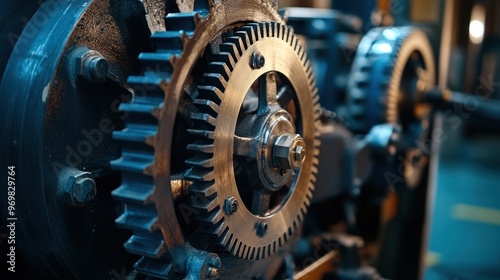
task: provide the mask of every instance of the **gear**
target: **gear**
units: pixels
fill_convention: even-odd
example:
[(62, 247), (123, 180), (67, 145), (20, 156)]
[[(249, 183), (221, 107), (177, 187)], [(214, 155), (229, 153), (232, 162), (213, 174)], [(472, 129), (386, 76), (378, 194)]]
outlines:
[[(287, 47), (289, 53), (294, 53), (291, 62), (276, 59), (282, 65), (267, 66), (262, 69), (283, 71), (283, 78), (300, 77), (299, 81), (289, 80), (299, 95), (293, 96), (298, 100), (296, 117), (304, 123), (299, 125), (308, 149), (301, 169), (296, 176), (286, 175), (295, 178), (301, 184), (293, 183), (286, 205), (265, 217), (252, 216), (252, 221), (258, 219), (272, 222), (266, 225), (262, 222), (258, 228), (267, 247), (266, 252), (262, 249), (261, 256), (268, 255), (285, 243), (302, 218), (312, 190), (313, 173), (316, 169), (317, 146), (314, 126), (318, 113), (317, 99), (313, 93), (311, 69), (306, 62), (304, 50), (289, 30), (282, 25), (272, 24), (275, 28), (253, 31), (247, 34), (257, 37), (246, 37), (245, 41), (232, 45), (236, 48), (229, 56), (225, 51), (229, 44), (221, 44), (222, 36), (245, 22), (282, 22), (281, 17), (276, 13), (276, 1), (195, 1), (193, 12), (171, 13), (166, 16), (166, 31), (153, 34), (151, 38), (157, 48), (156, 53), (142, 53), (139, 58), (145, 67), (142, 75), (129, 77), (128, 84), (134, 89), (134, 100), (130, 103), (122, 104), (119, 109), (128, 115), (125, 130), (114, 132), (114, 138), (122, 143), (122, 156), (111, 165), (122, 173), (122, 185), (112, 193), (114, 198), (125, 203), (125, 211), (116, 221), (119, 226), (134, 230), (134, 235), (124, 244), (127, 251), (144, 257), (134, 265), (139, 272), (164, 279), (171, 273), (175, 257), (167, 253), (185, 245), (192, 232), (188, 232), (177, 219), (171, 180), (181, 174), (195, 181), (190, 191), (196, 198), (209, 198), (211, 202), (205, 206), (192, 202), (193, 206), (208, 210), (217, 217), (208, 228), (219, 237), (217, 244), (238, 244), (236, 250), (228, 250), (239, 256), (251, 258), (248, 254), (255, 238), (250, 237), (247, 245), (239, 246), (245, 239), (244, 234), (255, 234), (253, 228), (240, 235), (233, 227), (229, 236), (228, 225), (235, 223), (214, 210), (224, 207), (225, 193), (238, 197), (237, 188), (221, 186), (228, 181), (220, 178), (232, 173), (233, 163), (220, 161), (232, 157), (232, 142), (228, 143), (224, 138), (234, 135), (234, 129), (226, 124), (234, 123), (231, 117), (240, 110), (228, 102), (229, 93), (235, 94), (230, 86), (246, 81), (246, 77), (228, 80), (213, 78), (228, 78), (237, 74), (244, 63), (233, 64), (233, 56), (251, 46), (255, 41), (279, 41), (278, 46)], [(189, 146), (191, 150), (198, 150), (198, 157), (205, 157), (207, 161), (187, 160), (189, 171), (179, 150), (185, 150), (185, 128), (192, 125), (190, 118), (199, 122), (195, 114), (190, 116), (191, 102), (201, 109), (197, 115), (206, 124), (213, 123), (216, 131), (195, 129), (190, 130), (197, 141)], [(279, 110), (283, 116), (274, 116), (289, 119), (278, 123), (293, 125), (292, 116), (284, 110)], [(225, 97), (219, 96), (220, 102), (207, 96), (214, 92), (218, 94), (225, 91)], [(238, 211), (232, 218), (236, 219), (246, 209), (241, 204)], [(212, 81), (219, 90), (211, 91), (206, 88)], [(218, 117), (214, 118), (210, 115), (213, 108), (219, 109)], [(214, 154), (215, 161), (207, 158), (213, 148), (218, 154)], [(263, 162), (269, 164), (273, 161), (265, 154)], [(276, 49), (266, 48), (266, 52), (271, 52), (277, 57)], [(280, 237), (264, 232), (279, 231)], [(209, 215), (201, 215), (200, 220), (209, 220)], [(296, 132), (293, 128), (287, 127), (286, 132)], [(201, 76), (206, 71), (218, 73)], [(213, 145), (203, 145), (207, 141), (213, 141)], [(202, 100), (214, 100), (204, 105)], [(214, 267), (221, 265), (212, 259)], [(197, 81), (205, 81), (205, 88)], [(203, 270), (200, 279), (206, 277)], [(289, 223), (285, 225), (278, 217)], [(222, 230), (216, 231), (218, 225)]]
[(432, 48), (425, 34), (420, 30), (410, 27), (392, 27), (388, 28), (374, 28), (365, 35), (359, 46), (348, 83), (347, 105), (350, 114), (349, 119), (349, 125), (352, 130), (359, 133), (367, 133), (374, 125), (386, 122), (402, 125), (403, 133), (414, 130), (426, 116), (429, 110), (424, 104), (418, 104), (419, 98), (417, 88), (419, 80), (426, 79), (425, 84), (434, 84), (435, 68)]
[[(192, 114), (192, 118), (198, 125), (191, 133), (204, 136), (188, 147), (198, 154), (186, 162), (193, 167), (187, 176), (194, 181), (191, 190), (193, 194), (192, 206), (202, 211), (199, 219), (207, 225), (207, 231), (216, 237), (210, 240), (232, 255), (246, 259), (261, 259), (273, 254), (289, 240), (290, 236), (297, 230), (312, 196), (314, 176), (317, 162), (318, 144), (316, 127), (319, 116), (319, 107), (311, 69), (305, 55), (305, 51), (289, 28), (277, 22), (247, 24), (233, 31), (220, 47), (221, 52), (208, 66), (210, 72), (204, 75), (205, 82), (198, 86), (199, 96), (194, 102), (201, 112)], [(237, 208), (230, 211), (224, 211), (229, 200), (240, 202)]]
[(391, 27), (389, 28), (375, 28), (366, 34), (359, 45), (348, 84), (348, 109), (350, 114), (348, 121), (350, 128), (357, 133), (366, 133), (375, 125), (382, 123), (389, 123), (400, 125), (402, 130), (402, 140), (399, 148), (404, 154), (405, 162), (404, 174), (406, 186), (415, 187), (419, 184), (428, 161), (428, 157), (416, 144), (430, 137), (429, 106), (421, 102), (422, 86), (434, 84), (435, 68), (432, 48), (425, 34), (421, 31), (412, 27)]

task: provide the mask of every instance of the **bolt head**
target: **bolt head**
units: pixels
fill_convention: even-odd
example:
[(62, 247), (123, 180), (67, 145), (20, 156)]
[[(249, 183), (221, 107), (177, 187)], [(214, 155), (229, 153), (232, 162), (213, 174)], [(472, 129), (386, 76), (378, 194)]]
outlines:
[(85, 70), (89, 73), (86, 73), (87, 76), (91, 76), (92, 80), (99, 81), (105, 79), (107, 75), (109, 68), (108, 63), (104, 57), (97, 56), (94, 56), (87, 58), (85, 62), (87, 66), (86, 65)]
[(298, 170), (301, 166), (306, 154), (305, 147), (305, 143), (300, 135), (296, 134), (285, 134), (278, 137), (275, 142), (273, 148), (273, 155), (276, 167), (287, 170), (290, 169)]
[(262, 54), (258, 52), (254, 52), (252, 55), (251, 60), (251, 67), (254, 69), (259, 69), (265, 66), (265, 58)]
[(96, 185), (93, 179), (91, 178), (81, 178), (77, 180), (76, 181), (72, 189), (73, 193), (73, 197), (75, 201), (81, 204), (86, 204), (90, 202), (95, 198), (96, 194)]
[(237, 212), (238, 208), (238, 203), (237, 199), (232, 196), (227, 198), (226, 197), (225, 204), (225, 209), (224, 209), (227, 215), (231, 215)]
[(91, 173), (83, 171), (78, 170), (73, 168), (69, 168), (64, 170), (59, 174), (59, 178), (58, 183), (60, 195), (66, 198), (69, 205), (78, 207), (83, 206), (89, 203), (95, 198), (97, 190), (96, 185)]
[(94, 50), (91, 50), (85, 47), (80, 47), (72, 52), (72, 56), (75, 64), (75, 71), (77, 75), (83, 77), (86, 81), (91, 82), (104, 82), (109, 70), (109, 66), (107, 60), (98, 52)]
[(267, 232), (268, 228), (268, 226), (266, 222), (260, 222), (255, 225), (256, 233), (259, 237), (263, 237)]

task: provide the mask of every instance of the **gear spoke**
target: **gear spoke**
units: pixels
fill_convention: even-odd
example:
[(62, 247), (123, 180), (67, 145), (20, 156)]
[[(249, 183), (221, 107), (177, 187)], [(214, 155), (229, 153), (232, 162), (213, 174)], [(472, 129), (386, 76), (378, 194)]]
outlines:
[(250, 211), (251, 209), (252, 214), (259, 216), (263, 216), (268, 212), (270, 205), (270, 201), (272, 193), (272, 192), (264, 188), (259, 187), (253, 191), (252, 196), (252, 205)]
[(276, 72), (269, 72), (259, 78), (259, 98), (258, 115), (260, 116), (266, 114), (269, 110), (269, 106), (277, 103), (277, 89)]
[(256, 156), (256, 152), (254, 146), (254, 139), (246, 137), (242, 137), (235, 135), (234, 138), (234, 145), (233, 152), (235, 155), (248, 157), (255, 158)]

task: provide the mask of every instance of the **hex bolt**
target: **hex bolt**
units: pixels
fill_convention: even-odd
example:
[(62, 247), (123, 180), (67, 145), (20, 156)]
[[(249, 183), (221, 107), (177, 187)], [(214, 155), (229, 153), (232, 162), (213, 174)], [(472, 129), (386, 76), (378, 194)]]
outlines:
[(292, 169), (297, 170), (301, 168), (304, 159), (306, 155), (305, 143), (300, 135), (296, 134), (285, 134), (278, 137), (275, 141), (273, 148), (273, 157), (275, 166), (280, 168), (280, 170), (285, 170)]
[(225, 202), (224, 209), (227, 215), (231, 215), (237, 212), (238, 208), (238, 202), (236, 198), (232, 196), (227, 198), (226, 198)]
[(265, 66), (265, 57), (259, 52), (253, 52), (251, 58), (251, 67), (254, 69), (259, 69)]
[(207, 270), (206, 278), (209, 279), (217, 278), (219, 276), (219, 272), (217, 268), (213, 267), (209, 267)]
[(96, 81), (100, 80), (105, 79), (108, 72), (108, 63), (104, 57), (95, 55), (89, 57), (85, 59), (84, 63), (84, 67), (85, 75), (83, 76), (90, 77), (91, 77), (93, 81), (95, 80)]
[(66, 201), (72, 206), (84, 206), (92, 201), (96, 196), (97, 189), (96, 184), (90, 172), (81, 171), (73, 168), (69, 168), (62, 171), (59, 175), (58, 186), (59, 192), (62, 196), (66, 197)]
[(261, 223), (257, 223), (255, 227), (256, 229), (256, 233), (259, 237), (263, 237), (266, 233), (268, 229), (268, 226), (266, 222), (259, 222)]
[(71, 53), (74, 58), (76, 70), (76, 74), (82, 77), (89, 82), (104, 82), (109, 70), (109, 66), (107, 61), (102, 54), (94, 50), (91, 50), (85, 47), (80, 47)]

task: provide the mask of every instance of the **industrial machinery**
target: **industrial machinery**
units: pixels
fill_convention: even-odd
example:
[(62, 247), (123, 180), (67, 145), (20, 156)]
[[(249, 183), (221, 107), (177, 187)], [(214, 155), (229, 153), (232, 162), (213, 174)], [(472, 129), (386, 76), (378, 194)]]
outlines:
[[(5, 31), (12, 47), (2, 54), (0, 95), (1, 157), (1, 183), (10, 182), (0, 195), (3, 226), (15, 242), (6, 244), (8, 268), (0, 275), (55, 279), (319, 279), (329, 275), (335, 279), (384, 279), (361, 255), (368, 241), (383, 242), (384, 225), (376, 214), (359, 216), (379, 209), (388, 194), (424, 186), (427, 181), (435, 109), (467, 102), (463, 94), (436, 88), (435, 54), (424, 32), (414, 27), (378, 27), (358, 33), (360, 19), (330, 10), (292, 8), (279, 10), (276, 0), (73, 0), (22, 1), (12, 1), (17, 9), (12, 18), (26, 13), (25, 22), (9, 22)], [(340, 49), (330, 52), (342, 32), (343, 44), (351, 46), (352, 62), (335, 64)], [(491, 119), (498, 107), (481, 103), (481, 113)], [(342, 230), (330, 231), (337, 222), (344, 226)], [(417, 277), (417, 264), (408, 278)]]

